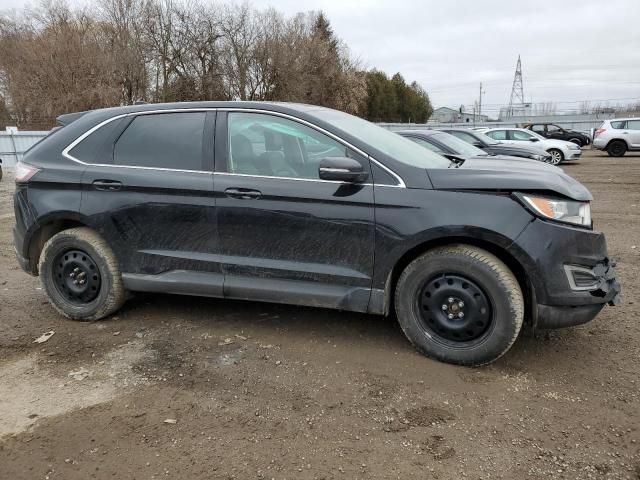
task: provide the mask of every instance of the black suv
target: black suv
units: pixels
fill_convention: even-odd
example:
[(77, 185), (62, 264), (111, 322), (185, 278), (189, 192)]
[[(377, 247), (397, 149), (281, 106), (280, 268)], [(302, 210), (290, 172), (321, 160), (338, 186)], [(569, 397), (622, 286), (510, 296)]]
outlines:
[(40, 276), (51, 303), (62, 314), (74, 320), (96, 320), (112, 314), (123, 305), (128, 291), (197, 295), (296, 304), (386, 315), (394, 311), (407, 338), (423, 353), (448, 362), (475, 366), (493, 361), (510, 349), (525, 320), (538, 327), (568, 326), (590, 321), (608, 303), (615, 303), (619, 289), (602, 234), (592, 229), (589, 192), (580, 183), (553, 167), (536, 162), (513, 162), (507, 167), (494, 160), (451, 161), (389, 131), (353, 116), (325, 108), (301, 105), (242, 102), (204, 102), (120, 107), (62, 116), (60, 128), (31, 149), (16, 169), (14, 238), (18, 261), (26, 272)]
[(541, 135), (546, 138), (569, 141), (575, 143), (581, 147), (589, 145), (592, 142), (589, 136), (580, 132), (571, 130), (567, 130), (557, 125), (549, 123), (538, 123), (534, 124), (526, 124), (522, 127), (531, 130)]

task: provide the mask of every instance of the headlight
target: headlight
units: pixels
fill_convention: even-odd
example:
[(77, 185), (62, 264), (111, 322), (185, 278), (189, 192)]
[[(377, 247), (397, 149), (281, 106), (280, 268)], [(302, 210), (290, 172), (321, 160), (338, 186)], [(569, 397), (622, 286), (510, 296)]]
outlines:
[(531, 208), (542, 217), (554, 220), (588, 227), (591, 226), (591, 218), (590, 203), (575, 201), (523, 195), (522, 197)]
[(551, 156), (539, 155), (535, 154), (534, 156), (533, 154), (533, 158), (538, 161), (546, 161), (548, 157), (549, 159), (550, 157)]

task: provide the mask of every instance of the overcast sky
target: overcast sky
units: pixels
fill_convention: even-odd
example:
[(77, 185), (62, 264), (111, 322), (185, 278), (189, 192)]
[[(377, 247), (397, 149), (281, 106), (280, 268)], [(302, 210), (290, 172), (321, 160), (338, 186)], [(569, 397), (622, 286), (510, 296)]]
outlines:
[[(479, 83), (484, 82), (483, 113), (496, 113), (499, 106), (508, 103), (518, 54), (522, 57), (525, 100), (536, 102), (554, 101), (560, 111), (576, 108), (579, 101), (617, 99), (625, 104), (628, 99), (640, 99), (640, 0), (565, 0), (527, 2), (506, 0), (321, 0), (253, 0), (252, 4), (260, 9), (272, 6), (289, 15), (302, 11), (322, 9), (331, 21), (335, 33), (347, 43), (353, 55), (368, 67), (375, 67), (391, 74), (400, 71), (408, 81), (417, 80), (428, 91), (435, 106), (471, 106), (478, 97)], [(0, 9), (24, 6), (25, 0), (0, 0)], [(86, 3), (81, 0), (72, 0), (71, 3)]]

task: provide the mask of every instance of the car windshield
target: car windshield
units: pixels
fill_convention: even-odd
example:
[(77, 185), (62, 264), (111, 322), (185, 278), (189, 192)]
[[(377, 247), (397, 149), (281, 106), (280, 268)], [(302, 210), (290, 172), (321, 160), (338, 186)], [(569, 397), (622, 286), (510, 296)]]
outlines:
[(318, 109), (311, 112), (314, 116), (338, 128), (398, 161), (418, 168), (447, 168), (451, 165), (451, 161), (442, 156), (430, 151), (399, 135), (360, 118), (339, 111), (328, 109)]
[(468, 156), (483, 156), (488, 155), (483, 150), (454, 136), (444, 132), (440, 132), (432, 135), (434, 139), (448, 147), (458, 154)]

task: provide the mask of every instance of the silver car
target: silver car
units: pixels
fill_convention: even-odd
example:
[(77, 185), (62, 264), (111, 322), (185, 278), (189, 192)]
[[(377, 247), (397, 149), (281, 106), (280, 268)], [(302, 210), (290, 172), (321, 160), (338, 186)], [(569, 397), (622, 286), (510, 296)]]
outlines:
[(563, 162), (578, 160), (582, 153), (580, 147), (572, 142), (554, 139), (548, 139), (531, 130), (518, 128), (502, 128), (490, 128), (483, 131), (484, 134), (503, 143), (517, 145), (523, 142), (534, 142), (535, 145), (544, 149), (552, 156), (551, 163), (557, 165)]
[(594, 133), (593, 147), (607, 152), (609, 156), (618, 157), (622, 156), (628, 151), (640, 151), (640, 118), (630, 118), (626, 119), (617, 119), (605, 120)]

